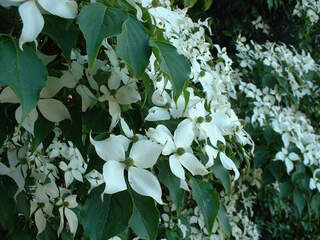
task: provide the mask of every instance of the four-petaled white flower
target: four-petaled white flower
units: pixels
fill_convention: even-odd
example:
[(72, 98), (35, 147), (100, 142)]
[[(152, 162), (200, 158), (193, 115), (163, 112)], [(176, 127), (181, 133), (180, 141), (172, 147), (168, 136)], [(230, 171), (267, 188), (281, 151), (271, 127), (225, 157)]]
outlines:
[(279, 160), (284, 161), (288, 175), (293, 169), (294, 167), (293, 161), (296, 161), (300, 159), (298, 155), (296, 153), (292, 152), (288, 153), (288, 149), (290, 142), (290, 137), (288, 133), (284, 133), (282, 136), (282, 139), (284, 146), (281, 150), (281, 151), (277, 153), (274, 160)]
[(24, 43), (29, 42), (37, 42), (36, 38), (42, 30), (44, 25), (44, 20), (40, 11), (44, 10), (52, 14), (63, 18), (72, 19), (76, 17), (78, 10), (77, 3), (73, 0), (1, 0), (0, 5), (5, 7), (12, 6), (16, 6), (21, 4), (18, 9), (20, 15), (22, 20), (23, 24), (22, 32), (19, 41), (19, 47), (22, 49)]
[(162, 146), (150, 140), (143, 139), (133, 143), (128, 157), (126, 157), (126, 153), (128, 150), (130, 143), (129, 139), (121, 135), (116, 136), (112, 135), (108, 138), (101, 141), (95, 141), (90, 135), (90, 141), (94, 146), (99, 157), (106, 161), (103, 167), (103, 175), (105, 183), (105, 193), (112, 194), (128, 189), (126, 183), (124, 176), (124, 170), (128, 169), (128, 177), (129, 183), (133, 190), (142, 195), (154, 198), (159, 204), (164, 204), (161, 198), (162, 194), (161, 186), (157, 178), (149, 171), (145, 169), (152, 168), (156, 162), (162, 150)]
[(169, 130), (163, 125), (159, 125), (155, 128), (150, 128), (147, 134), (150, 138), (164, 146), (162, 153), (164, 155), (171, 155), (169, 158), (169, 165), (171, 170), (173, 174), (182, 180), (185, 180), (185, 173), (184, 168), (191, 172), (192, 175), (205, 175), (208, 173), (207, 169), (203, 165), (194, 155), (191, 148), (191, 145), (195, 137), (193, 130), (193, 124), (191, 120), (185, 118), (178, 126), (174, 133), (174, 136), (172, 136)]
[[(60, 198), (55, 205), (59, 206), (60, 222), (60, 224), (58, 230), (58, 236), (60, 235), (63, 229), (64, 223), (64, 215), (67, 219), (67, 221), (69, 225), (70, 231), (74, 236), (76, 232), (78, 225), (78, 221), (77, 216), (71, 209), (76, 207), (79, 205), (76, 201), (76, 199), (77, 195), (71, 195), (69, 191), (66, 189), (60, 188)], [(69, 195), (66, 198), (65, 195)]]

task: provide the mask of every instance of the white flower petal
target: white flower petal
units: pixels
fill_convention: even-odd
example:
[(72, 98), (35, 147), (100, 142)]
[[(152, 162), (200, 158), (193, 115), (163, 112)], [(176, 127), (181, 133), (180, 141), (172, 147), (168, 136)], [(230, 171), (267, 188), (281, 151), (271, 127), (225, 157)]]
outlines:
[(46, 219), (41, 209), (38, 209), (35, 213), (35, 223), (38, 230), (38, 234), (39, 234), (45, 230), (46, 226)]
[(9, 87), (7, 87), (3, 89), (0, 94), (0, 103), (20, 103), (19, 99), (12, 89)]
[(114, 70), (117, 68), (112, 68), (111, 74), (108, 80), (108, 88), (111, 89), (118, 89), (121, 83), (121, 79), (118, 73), (119, 72)]
[(193, 175), (203, 175), (201, 176), (208, 174), (208, 172), (206, 168), (203, 165), (192, 153), (187, 152), (182, 155), (177, 157), (182, 165)]
[(112, 121), (110, 125), (109, 131), (111, 131), (117, 124), (120, 119), (121, 110), (119, 104), (115, 102), (111, 101), (109, 101), (109, 112), (112, 118)]
[(77, 230), (78, 224), (78, 222), (77, 215), (71, 210), (67, 208), (65, 208), (65, 215), (67, 219), (69, 225), (70, 231), (74, 236)]
[(122, 163), (115, 161), (111, 160), (107, 162), (106, 162), (103, 167), (103, 175), (105, 183), (105, 190), (104, 192), (109, 194), (113, 194), (127, 189), (127, 186), (124, 177), (124, 166)]
[(136, 88), (130, 85), (126, 85), (119, 88), (116, 94), (116, 99), (119, 104), (129, 104), (134, 103), (141, 100), (141, 97), (139, 93)]
[(134, 161), (134, 165), (141, 168), (149, 168), (153, 167), (157, 160), (161, 152), (163, 147), (160, 145), (149, 140), (141, 140), (135, 143), (134, 143), (132, 147), (130, 152), (130, 156)]
[(72, 0), (38, 0), (38, 2), (41, 6), (44, 9), (52, 14), (63, 18), (72, 19), (76, 17), (78, 12), (78, 7), (76, 2)]
[(48, 76), (47, 80), (46, 85), (41, 91), (40, 94), (40, 98), (51, 98), (55, 96), (64, 86), (63, 81), (59, 78)]
[(151, 197), (160, 204), (164, 204), (161, 198), (162, 194), (162, 192), (160, 184), (157, 178), (150, 172), (144, 169), (140, 169), (135, 167), (130, 167), (128, 171), (128, 178), (130, 185), (131, 186), (133, 190), (142, 195)]
[(64, 171), (67, 171), (68, 170), (68, 166), (64, 161), (60, 161), (59, 166), (60, 169)]
[[(32, 134), (34, 134), (34, 125), (38, 117), (38, 113), (35, 107), (25, 118), (22, 124), (22, 125), (26, 130)], [(17, 122), (20, 123), (22, 119), (22, 107), (20, 106), (16, 109), (15, 116)]]
[(59, 208), (60, 222), (59, 227), (57, 231), (58, 235), (59, 237), (63, 229), (64, 225), (64, 218), (63, 209), (65, 208), (61, 207)]
[(177, 156), (174, 154), (169, 157), (169, 164), (171, 172), (177, 177), (181, 179), (181, 180), (185, 180), (185, 172)]
[(209, 138), (212, 145), (215, 147), (217, 146), (217, 142), (220, 141), (224, 144), (225, 144), (225, 140), (220, 130), (211, 122), (209, 123), (205, 122), (200, 125), (200, 126), (204, 129), (206, 134)]
[(293, 170), (294, 166), (291, 160), (287, 159), (285, 159), (285, 163), (288, 175), (292, 170)]
[(234, 180), (237, 180), (239, 178), (239, 174), (240, 175), (238, 170), (236, 166), (233, 161), (222, 152), (220, 152), (219, 156), (222, 164), (225, 169), (229, 170), (233, 170), (235, 174), (235, 176)]
[(208, 156), (208, 158), (209, 158), (207, 163), (206, 163), (205, 167), (208, 168), (214, 165), (214, 160), (217, 156), (218, 152), (218, 150), (217, 150), (212, 147), (208, 145), (207, 144), (204, 148), (205, 151)]
[(72, 171), (66, 171), (64, 175), (65, 183), (67, 188), (69, 187), (72, 182), (73, 182), (74, 178), (71, 172)]
[(288, 133), (284, 133), (281, 137), (282, 137), (282, 140), (285, 148), (287, 149), (289, 147), (290, 141), (290, 135)]
[(66, 119), (72, 119), (68, 110), (64, 105), (63, 103), (55, 99), (40, 99), (38, 103), (38, 106), (39, 110), (44, 117), (48, 120), (54, 122), (58, 122), (62, 121)]
[(97, 101), (97, 99), (88, 88), (84, 85), (78, 85), (76, 89), (77, 93), (81, 96), (82, 102), (82, 111), (84, 112), (90, 107), (94, 105)]
[(147, 117), (144, 119), (147, 121), (155, 121), (168, 120), (170, 119), (170, 115), (167, 109), (162, 108), (154, 106), (155, 107), (150, 108)]
[(101, 141), (96, 141), (90, 136), (90, 140), (91, 144), (95, 147), (96, 152), (99, 157), (106, 161), (110, 160), (121, 161), (125, 160), (125, 150), (123, 145), (119, 138), (113, 137), (111, 137)]
[(72, 174), (75, 179), (81, 182), (83, 182), (82, 174), (77, 170), (72, 170)]
[(10, 169), (2, 163), (0, 161), (0, 175), (8, 175), (10, 173)]
[(77, 195), (70, 195), (66, 197), (64, 201), (67, 202), (68, 202), (68, 208), (74, 208), (78, 206), (78, 202), (77, 204), (76, 199)]
[(19, 46), (22, 51), (23, 44), (27, 42), (31, 42), (35, 41), (37, 46), (37, 43), (36, 39), (37, 37), (40, 33), (41, 32), (44, 25), (44, 20), (41, 14), (36, 5), (35, 1), (27, 1), (20, 5), (18, 9), (23, 23), (23, 26), (21, 35), (19, 39)]
[(123, 131), (126, 136), (126, 137), (131, 138), (135, 135), (134, 134), (133, 131), (132, 131), (124, 120), (125, 119), (120, 118), (122, 119), (120, 119), (121, 127)]
[(179, 124), (177, 127), (177, 128), (174, 133), (174, 143), (176, 144), (177, 148), (182, 147), (182, 148), (186, 148), (190, 147), (194, 139), (195, 135), (193, 130), (193, 126), (192, 121), (188, 120), (190, 119), (186, 119), (179, 123)]
[(296, 153), (292, 152), (291, 152), (288, 157), (291, 161), (296, 161), (300, 159), (298, 155)]

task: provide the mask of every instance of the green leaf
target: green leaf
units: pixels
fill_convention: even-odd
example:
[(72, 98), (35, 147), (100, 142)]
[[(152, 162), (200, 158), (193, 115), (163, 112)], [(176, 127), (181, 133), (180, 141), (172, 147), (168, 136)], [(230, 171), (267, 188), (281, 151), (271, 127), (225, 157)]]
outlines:
[(39, 97), (41, 89), (45, 86), (47, 76), (47, 72), (45, 67), (42, 62), (37, 56), (34, 49), (25, 45), (23, 51), (20, 50), (16, 41), (11, 39), (5, 38), (0, 38), (0, 84), (5, 84), (11, 87), (16, 94), (19, 98), (22, 106), (22, 118), (24, 119), (31, 110), (36, 107)]
[(151, 50), (149, 46), (149, 36), (144, 29), (143, 25), (135, 19), (130, 16), (123, 26), (122, 33), (117, 36), (117, 44), (116, 51), (117, 55), (129, 64), (133, 68), (135, 76), (139, 78), (144, 73), (145, 69), (149, 63), (149, 59), (151, 54)]
[(254, 162), (254, 168), (258, 168), (270, 161), (272, 159), (272, 155), (269, 151), (263, 150), (257, 150), (255, 153), (254, 160), (253, 158)]
[(39, 145), (50, 133), (54, 128), (55, 124), (47, 120), (39, 114), (38, 117), (37, 121), (35, 122), (34, 131), (34, 138), (31, 145), (31, 153), (32, 153), (36, 150)]
[(186, 57), (182, 55), (178, 54), (177, 49), (173, 46), (165, 42), (157, 41), (151, 41), (150, 44), (153, 48), (155, 55), (157, 59), (160, 63), (160, 68), (168, 77), (173, 87), (173, 92), (175, 100), (176, 100), (182, 92), (185, 84), (189, 79), (189, 77), (191, 70), (190, 65)]
[(158, 162), (158, 165), (159, 173), (158, 177), (161, 183), (165, 185), (169, 190), (170, 197), (176, 206), (177, 212), (179, 214), (182, 207), (182, 205), (184, 197), (184, 190), (180, 188), (180, 179), (173, 175), (170, 169), (169, 164), (167, 160), (163, 160)]
[(13, 197), (15, 192), (17, 189), (16, 185), (13, 181), (13, 180), (6, 176), (0, 178), (0, 193), (1, 191), (0, 198), (0, 225), (7, 230), (9, 230), (15, 223), (16, 210), (15, 205), (15, 201)]
[(16, 204), (17, 212), (22, 213), (27, 219), (30, 215), (30, 206), (29, 199), (27, 197), (26, 193), (23, 191), (19, 193), (16, 198)]
[(117, 8), (113, 8), (107, 7), (101, 3), (90, 3), (84, 7), (83, 7), (78, 18), (77, 22), (79, 25), (80, 29), (83, 33), (86, 40), (86, 45), (88, 57), (88, 66), (90, 72), (94, 65), (95, 58), (97, 57), (101, 44), (104, 39), (108, 37), (115, 36), (121, 33), (123, 23), (127, 20), (128, 16), (123, 10)]
[(229, 237), (230, 237), (231, 233), (231, 228), (227, 214), (227, 212), (223, 203), (220, 203), (220, 207), (219, 209), (218, 216), (217, 216), (221, 227), (224, 233)]
[(319, 193), (315, 194), (312, 198), (311, 203), (311, 207), (314, 212), (315, 212), (317, 217), (319, 217), (320, 215), (320, 194)]
[(182, 239), (182, 236), (179, 235), (178, 232), (169, 230), (170, 229), (166, 229), (165, 234), (166, 232), (166, 236), (168, 240), (178, 240)]
[(293, 191), (293, 186), (291, 182), (289, 181), (285, 182), (279, 183), (280, 193), (280, 198), (288, 198), (288, 197)]
[(58, 240), (56, 229), (55, 231), (52, 226), (50, 225), (52, 224), (46, 224), (46, 229), (41, 233), (37, 236), (37, 240)]
[(64, 230), (61, 235), (62, 239), (63, 240), (73, 240), (74, 238), (72, 234), (67, 232)]
[(85, 235), (92, 240), (108, 239), (124, 231), (128, 225), (130, 218), (132, 214), (132, 203), (129, 195), (127, 191), (124, 191), (111, 195), (104, 194), (102, 202), (101, 198), (101, 194), (104, 188), (104, 185), (101, 185), (93, 190), (81, 210), (80, 215), (80, 221), (83, 227)]
[(158, 230), (159, 220), (160, 215), (158, 210), (153, 199), (149, 197), (142, 196), (137, 194), (133, 191), (129, 191), (133, 202), (133, 214), (130, 220), (130, 226), (135, 233), (139, 236), (139, 238), (151, 240), (156, 239)]
[(77, 40), (78, 36), (78, 29), (74, 23), (73, 24), (73, 20), (65, 19), (52, 15), (44, 15), (45, 19), (45, 24), (43, 29), (42, 32), (50, 37), (60, 48), (61, 49), (64, 56), (67, 61), (71, 61), (70, 60), (71, 51)]
[(302, 193), (296, 189), (295, 189), (293, 193), (293, 199), (294, 203), (298, 209), (300, 215), (302, 215), (303, 210), (305, 207), (306, 203), (304, 197)]
[(210, 10), (209, 9), (211, 6), (213, 2), (213, 0), (203, 0), (203, 4), (202, 9), (204, 11)]
[(228, 195), (232, 194), (231, 193), (231, 181), (229, 172), (224, 168), (220, 160), (220, 158), (217, 158), (213, 166), (212, 170), (216, 178), (218, 178), (221, 182), (224, 188)]
[(183, 4), (185, 8), (186, 7), (192, 8), (197, 2), (197, 0), (183, 0)]
[(200, 210), (204, 217), (205, 224), (209, 234), (211, 234), (214, 222), (218, 213), (220, 206), (219, 193), (213, 188), (212, 184), (195, 178), (191, 178), (189, 181), (189, 185), (191, 186), (192, 190), (192, 194), (193, 198), (196, 202), (199, 207)]

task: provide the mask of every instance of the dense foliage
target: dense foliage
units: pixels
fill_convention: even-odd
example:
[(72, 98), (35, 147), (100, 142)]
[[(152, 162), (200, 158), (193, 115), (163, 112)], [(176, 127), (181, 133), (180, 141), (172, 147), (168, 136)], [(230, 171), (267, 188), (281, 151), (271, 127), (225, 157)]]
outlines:
[(148, 0), (89, 1), (63, 0), (0, 0), (0, 83), (0, 201), (0, 239), (82, 239), (169, 239), (317, 239), (319, 235), (320, 193), (320, 146), (319, 113), (320, 107), (319, 28), (320, 0), (262, 0), (256, 1), (194, 0), (190, 1)]

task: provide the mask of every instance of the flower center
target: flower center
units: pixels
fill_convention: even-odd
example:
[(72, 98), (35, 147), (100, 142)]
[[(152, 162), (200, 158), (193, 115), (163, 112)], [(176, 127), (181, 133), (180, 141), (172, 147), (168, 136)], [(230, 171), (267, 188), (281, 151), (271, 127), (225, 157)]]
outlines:
[(42, 207), (43, 209), (45, 205), (42, 201), (41, 203), (38, 203), (38, 207), (42, 209)]
[(126, 168), (128, 168), (132, 166), (133, 166), (134, 162), (134, 160), (130, 157), (126, 158), (124, 161), (124, 165), (125, 163)]
[(133, 143), (137, 143), (135, 142), (139, 141), (139, 137), (136, 135), (134, 135), (131, 140), (132, 140)]
[(111, 89), (110, 91), (110, 95), (113, 96), (115, 96), (117, 92), (117, 90), (115, 89)]
[(212, 121), (212, 117), (208, 115), (207, 115), (205, 119), (207, 123), (208, 122), (211, 122)]
[(204, 118), (202, 117), (198, 117), (196, 121), (198, 124), (199, 122), (199, 124), (204, 122)]
[(184, 154), (185, 152), (184, 148), (179, 147), (176, 151), (176, 154), (180, 156)]

